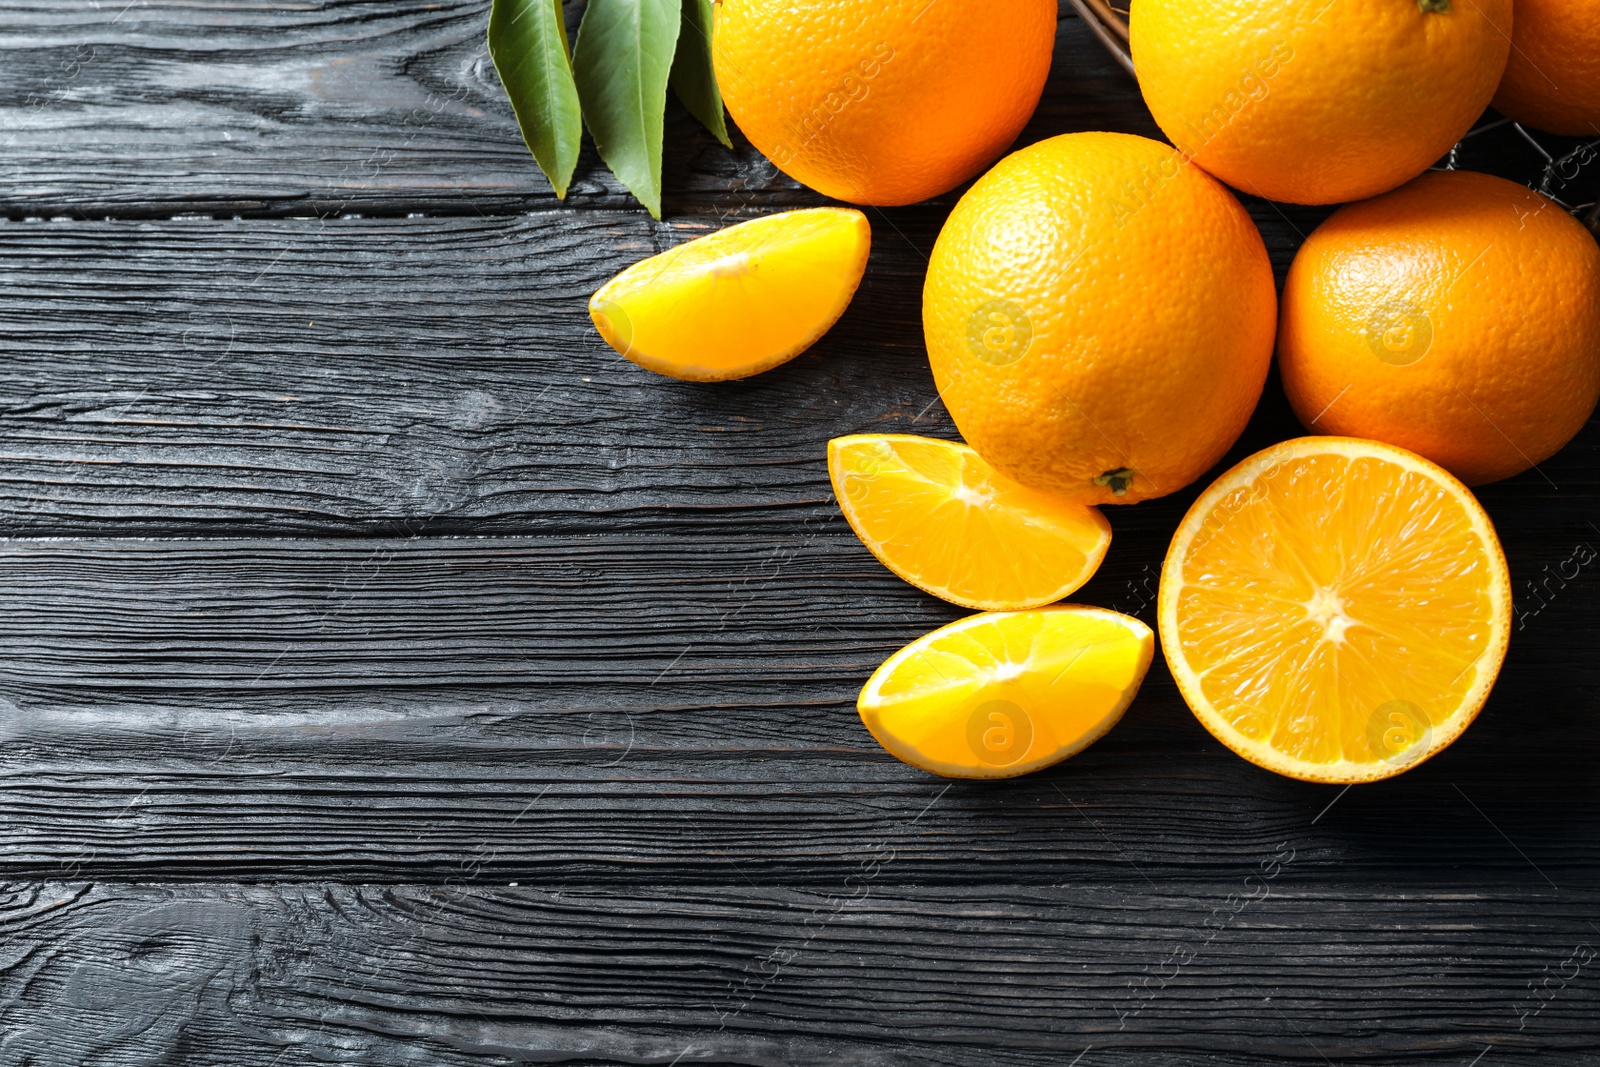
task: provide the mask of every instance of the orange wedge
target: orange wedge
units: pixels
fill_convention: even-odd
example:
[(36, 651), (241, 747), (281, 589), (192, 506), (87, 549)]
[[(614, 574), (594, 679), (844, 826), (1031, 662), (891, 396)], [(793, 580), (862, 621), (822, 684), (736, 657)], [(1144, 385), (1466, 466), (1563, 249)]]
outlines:
[(1153, 657), (1153, 632), (1136, 619), (1101, 609), (1068, 605), (1030, 611), (976, 615), (932, 632), (895, 653), (873, 675), (858, 697), (858, 710), (866, 727), (884, 748), (902, 761), (944, 777), (1004, 779), (1044, 768), (1080, 751), (1112, 729), (1134, 697)]
[(1252, 763), (1291, 777), (1317, 782), (1356, 783), (1388, 778), (1417, 765), (1455, 741), (1486, 701), (1507, 650), (1512, 597), (1506, 564), (1491, 522), (1470, 491), (1440, 467), (1401, 448), (1353, 438), (1309, 437), (1283, 442), (1244, 461), (1217, 480), (1194, 504), (1175, 535), (1163, 568), (1159, 596), (1159, 629), (1167, 662), (1191, 710), (1219, 740)]
[(718, 381), (745, 377), (768, 370), (800, 354), (824, 335), (847, 309), (864, 273), (872, 239), (866, 216), (853, 209), (815, 208), (762, 217), (697, 238), (630, 267), (603, 286), (590, 300), (590, 315), (603, 338), (623, 356), (652, 371), (690, 381)]
[(839, 505), (860, 540), (896, 575), (929, 593), (956, 604), (982, 610), (1018, 610), (1051, 604), (1079, 588), (1096, 572), (1111, 542), (1111, 525), (1096, 508), (1060, 500), (1008, 481), (966, 445), (909, 435), (856, 435), (831, 440), (828, 449), (829, 472)]

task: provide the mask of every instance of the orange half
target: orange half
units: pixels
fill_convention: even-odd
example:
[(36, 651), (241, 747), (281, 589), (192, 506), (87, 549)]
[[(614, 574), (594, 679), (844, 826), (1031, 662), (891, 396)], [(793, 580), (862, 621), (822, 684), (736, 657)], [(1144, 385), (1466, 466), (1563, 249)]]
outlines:
[(1111, 525), (1095, 507), (1068, 502), (1023, 487), (1001, 476), (970, 447), (954, 442), (908, 435), (859, 435), (836, 438), (828, 444), (829, 473), (839, 505), (860, 540), (895, 574), (927, 592), (961, 606), (990, 611), (1027, 609), (1054, 603), (1081, 587), (1098, 569), (1111, 542)]
[(1162, 571), (1158, 626), (1167, 663), (1192, 711), (1218, 739), (1250, 762), (1291, 777), (1318, 782), (1357, 783), (1387, 778), (1416, 766), (1455, 741), (1479, 713), (1497, 676), (1508, 645), (1512, 602), (1508, 571), (1493, 525), (1469, 490), (1439, 466), (1398, 447), (1353, 438), (1309, 437), (1285, 442), (1252, 456), (1219, 478), (1193, 505), (1174, 537)]
[(717, 381), (749, 377), (796, 357), (822, 337), (846, 310), (862, 278), (870, 250), (870, 226), (861, 211), (840, 208), (813, 208), (757, 218), (692, 240), (628, 268), (596, 292), (589, 303), (591, 317), (605, 341), (625, 357), (650, 370), (686, 381)]
[(965, 778), (1007, 778), (1044, 768), (1082, 750), (1113, 728), (1135, 696), (1153, 657), (1152, 631), (1136, 619), (1097, 608), (1068, 605), (1029, 611), (976, 615), (932, 632), (895, 653), (873, 674), (858, 697), (858, 711), (868, 730), (888, 752), (909, 764), (942, 776)]

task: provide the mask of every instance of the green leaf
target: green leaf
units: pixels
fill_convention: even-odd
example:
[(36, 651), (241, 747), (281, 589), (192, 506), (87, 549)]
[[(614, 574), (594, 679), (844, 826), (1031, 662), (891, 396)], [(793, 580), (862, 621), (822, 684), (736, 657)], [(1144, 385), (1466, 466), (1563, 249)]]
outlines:
[(725, 124), (723, 103), (715, 77), (712, 55), (711, 36), (713, 29), (713, 0), (682, 0), (682, 26), (671, 73), (670, 83), (674, 92), (692, 114), (708, 128), (725, 147), (733, 147)]
[(488, 45), (492, 60), (513, 107), (526, 144), (558, 196), (564, 199), (577, 163), (582, 135), (581, 115), (560, 0), (493, 0), (488, 27)]
[(661, 207), (661, 164), (666, 91), (681, 20), (681, 0), (590, 0), (581, 23), (572, 63), (584, 116), (601, 157), (620, 181), (659, 219)]

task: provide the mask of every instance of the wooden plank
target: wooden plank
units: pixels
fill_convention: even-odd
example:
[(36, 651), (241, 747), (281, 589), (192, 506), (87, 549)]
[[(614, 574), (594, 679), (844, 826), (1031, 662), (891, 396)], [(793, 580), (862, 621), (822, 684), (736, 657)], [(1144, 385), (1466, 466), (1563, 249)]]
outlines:
[(566, 528), (591, 516), (695, 518), (779, 506), (809, 517), (827, 497), (820, 451), (829, 433), (883, 424), (905, 427), (935, 398), (917, 334), (906, 333), (920, 283), (905, 255), (881, 257), (847, 322), (798, 364), (747, 383), (712, 388), (679, 383), (642, 371), (610, 351), (587, 323), (586, 295), (628, 263), (709, 228), (705, 222), (659, 227), (628, 213), (564, 212), (494, 219), (232, 223), (16, 224), (0, 227), (0, 433), (4, 449), (2, 523), (11, 528), (55, 532), (106, 525), (126, 531), (454, 532), (479, 529)]
[[(857, 687), (899, 645), (963, 613), (898, 582), (840, 528), (775, 537), (645, 536), (377, 541), (26, 541), (1, 542), (0, 721), (0, 869), (19, 875), (440, 879), (477, 867), (505, 878), (572, 876), (594, 883), (750, 882), (791, 886), (837, 882), (862, 852), (909, 820), (895, 869), (924, 884), (1149, 882), (1174, 886), (1224, 876), (1293, 835), (1301, 880), (1432, 884), (1447, 870), (1470, 885), (1590, 885), (1600, 867), (1600, 798), (1591, 787), (1600, 723), (1590, 707), (1597, 680), (1582, 622), (1594, 603), (1586, 574), (1530, 619), (1485, 716), (1448, 752), (1399, 780), (1350, 792), (1281, 779), (1238, 760), (1198, 727), (1159, 663), (1124, 723), (1089, 751), (1046, 773), (1004, 783), (946, 783), (893, 761), (870, 740), (852, 709)], [(1081, 599), (1135, 611), (1141, 573), (1111, 564)]]
[[(364, 0), (308, 0), (295, 4), (194, 3), (175, 0), (19, 0), (0, 12), (0, 144), (0, 217), (163, 218), (175, 215), (261, 216), (400, 215), (417, 212), (479, 216), (552, 209), (558, 204), (521, 141), (483, 42), (489, 0), (375, 3)], [(725, 150), (674, 101), (669, 106), (664, 165), (665, 209), (669, 216), (771, 209), (825, 202), (776, 170), (735, 131), (735, 149)], [(1132, 79), (1113, 63), (1069, 6), (1063, 6), (1051, 79), (1020, 144), (1076, 130), (1107, 129), (1159, 136)], [(1459, 165), (1492, 169), (1522, 181), (1535, 181), (1543, 161), (1525, 141), (1506, 130), (1470, 143)], [(567, 204), (643, 213), (586, 145)], [(1600, 174), (1590, 157), (1559, 174), (1553, 190), (1572, 204), (1595, 200)], [(1577, 143), (1540, 137), (1557, 156)], [(960, 190), (934, 202), (948, 208)], [(573, 25), (582, 5), (567, 3)], [(1309, 217), (1285, 207), (1289, 219)]]
[[(523, 146), (483, 41), (489, 0), (373, 4), (364, 0), (312, 0), (295, 4), (191, 3), (172, 0), (21, 0), (0, 13), (0, 130), (4, 130), (5, 167), (0, 168), (0, 216), (161, 217), (181, 213), (276, 215), (385, 214), (428, 211), (476, 215), (551, 208), (557, 202)], [(733, 152), (724, 150), (675, 101), (670, 108), (664, 167), (665, 209), (670, 214), (819, 203), (819, 198), (782, 175), (741, 139)], [(1136, 126), (1153, 133), (1135, 88), (1070, 12), (1062, 18), (1055, 74), (1025, 141), (1072, 129)], [(568, 202), (577, 206), (640, 210), (599, 161), (587, 145)], [(569, 21), (582, 7), (569, 3)]]
[[(745, 382), (710, 386), (676, 382), (637, 368), (604, 345), (587, 320), (587, 295), (630, 263), (721, 224), (705, 217), (655, 224), (635, 212), (564, 211), (498, 218), (0, 223), (0, 533), (465, 533), (567, 530), (603, 524), (800, 523), (832, 513), (823, 457), (827, 438), (860, 430), (954, 434), (935, 392), (922, 347), (920, 293), (925, 261), (944, 215), (936, 204), (874, 216), (875, 255), (854, 304), (828, 337), (794, 363)], [(1283, 268), (1298, 237), (1271, 212), (1261, 220)], [(1295, 425), (1275, 386), (1262, 428), (1293, 433)]]
[(1596, 893), (1422, 891), (1402, 895), (1356, 884), (1334, 894), (1294, 888), (1292, 864), (1235, 912), (1239, 880), (1197, 885), (1182, 895), (1136, 888), (978, 886), (942, 893), (892, 883), (893, 863), (875, 877), (817, 892), (739, 887), (605, 892), (578, 886), (142, 886), (54, 884), (10, 887), (0, 907), (4, 932), (5, 1062), (35, 1064), (227, 1062), (247, 1067), (322, 1062), (457, 1066), (516, 1063), (965, 1065), (1278, 1064), (1356, 1061), (1464, 1064), (1486, 1052), (1491, 1063), (1599, 1063)]

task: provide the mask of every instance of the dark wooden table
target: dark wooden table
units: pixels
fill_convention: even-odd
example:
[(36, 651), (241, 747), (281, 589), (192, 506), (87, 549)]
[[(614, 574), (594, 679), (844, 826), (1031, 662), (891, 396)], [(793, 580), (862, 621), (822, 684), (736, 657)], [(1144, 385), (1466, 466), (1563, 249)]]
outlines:
[[(653, 224), (587, 152), (570, 200), (557, 204), (523, 148), (483, 47), (487, 0), (8, 0), (0, 14), (0, 605), (0, 925), (0, 1066), (580, 1065), (1481, 1063), (1600, 1064), (1599, 654), (1600, 433), (1592, 428), (1540, 471), (1484, 490), (1516, 578), (1518, 624), (1502, 681), (1482, 718), (1453, 749), (1401, 780), (1345, 791), (1289, 781), (1243, 763), (1196, 724), (1159, 662), (1122, 726), (1068, 764), (1012, 782), (948, 784), (893, 761), (861, 729), (852, 700), (869, 671), (901, 644), (964, 613), (895, 580), (854, 540), (830, 498), (823, 443), (847, 431), (955, 434), (930, 382), (918, 322), (923, 261), (954, 198), (872, 215), (876, 246), (861, 294), (833, 334), (795, 363), (745, 383), (698, 387), (653, 376), (612, 354), (587, 325), (586, 295), (629, 262), (738, 218), (817, 201), (743, 144), (723, 151), (674, 103), (669, 119), (665, 222)], [(1023, 140), (1098, 127), (1156, 134), (1135, 87), (1066, 11), (1048, 95)], [(1111, 513), (1117, 540), (1082, 600), (1152, 619), (1157, 568), (1189, 493)], [(1461, 162), (1534, 177), (1535, 149), (1505, 126), (1473, 139)], [(1280, 273), (1320, 211), (1251, 203)], [(1298, 432), (1275, 381), (1237, 455)], [(1585, 160), (1561, 179), (1572, 202), (1593, 198), (1600, 167)]]

